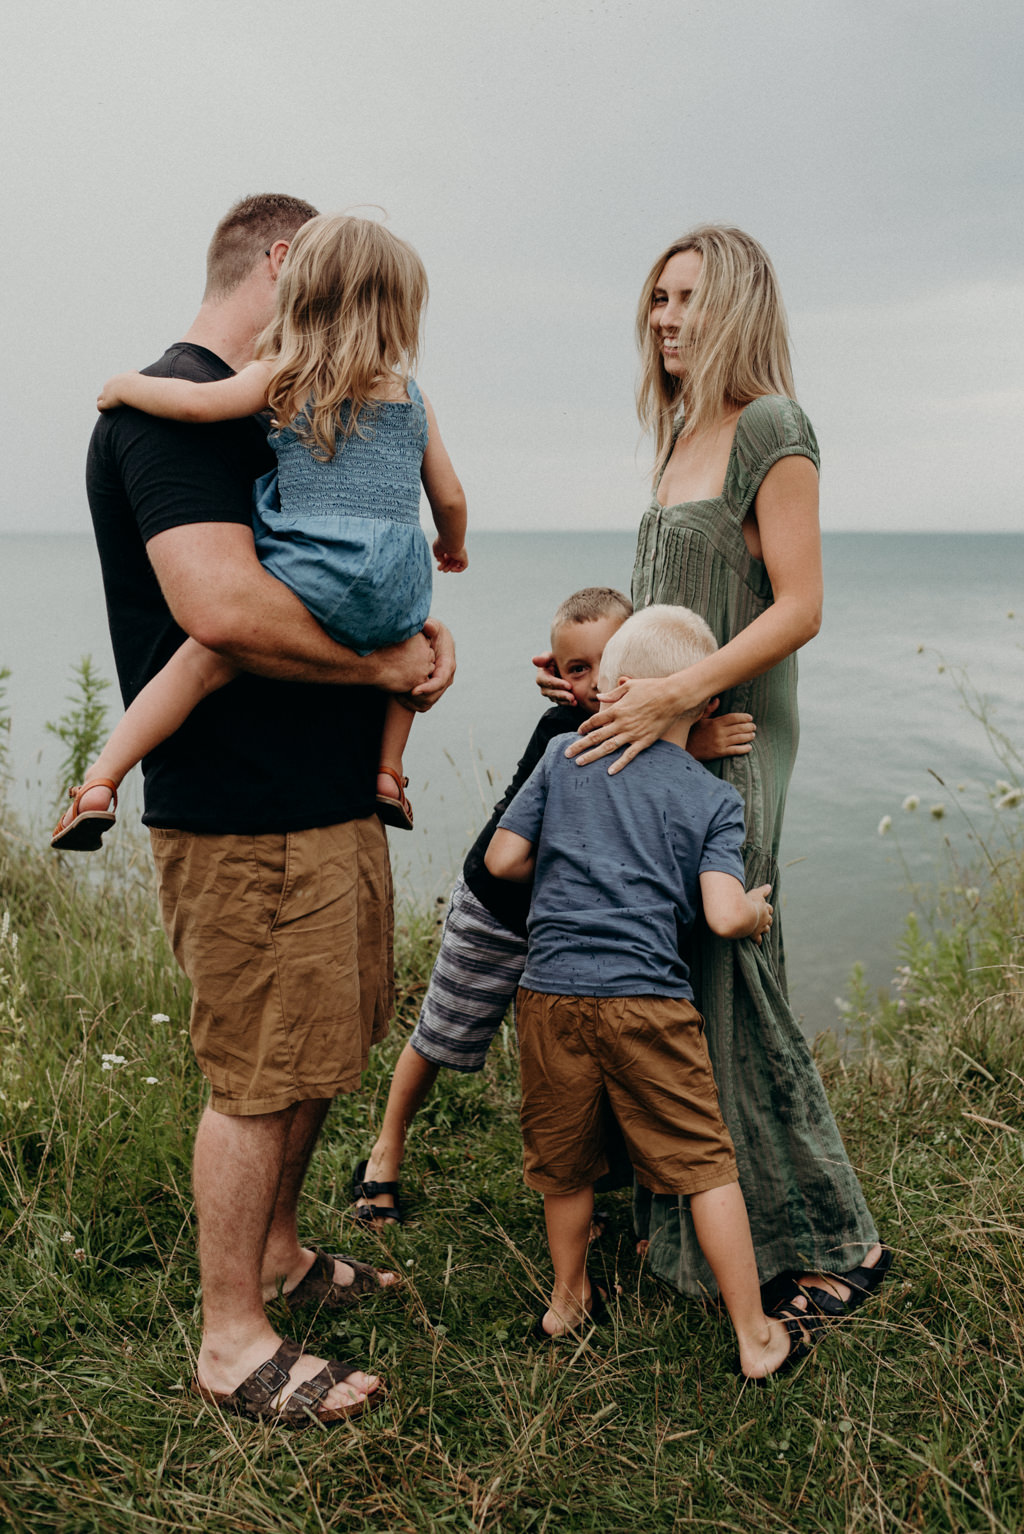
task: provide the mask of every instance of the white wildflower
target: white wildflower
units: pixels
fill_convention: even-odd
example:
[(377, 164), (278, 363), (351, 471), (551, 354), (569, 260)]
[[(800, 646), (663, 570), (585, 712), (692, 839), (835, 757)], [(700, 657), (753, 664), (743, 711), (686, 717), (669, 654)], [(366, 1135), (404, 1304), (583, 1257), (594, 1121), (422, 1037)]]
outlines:
[(1020, 804), (1024, 798), (1024, 791), (1020, 788), (1011, 788), (1000, 797), (996, 802), (996, 808), (999, 809), (1014, 807)]
[(920, 802), (919, 796), (915, 794), (910, 794), (903, 801), (901, 807), (904, 811), (915, 811), (919, 808)]
[(145, 1084), (150, 1085), (154, 1085), (159, 1084), (158, 1078), (153, 1076), (149, 1076), (144, 1079)]
[(980, 897), (980, 891), (978, 887), (966, 887), (963, 892), (966, 900), (971, 906), (976, 905)]
[(842, 998), (836, 997), (834, 1001), (839, 1014), (848, 1015), (853, 1012), (853, 1006), (851, 1002)]
[(65, 1244), (70, 1244), (74, 1239), (72, 1234), (69, 1230), (65, 1230), (60, 1237), (60, 1241)]
[(877, 828), (877, 835), (884, 836), (888, 834), (892, 827), (892, 816), (887, 814), (881, 818)]
[(151, 1015), (151, 1022), (160, 1024), (170, 1022), (169, 1015), (161, 1012), (158, 1012)]
[(114, 1066), (126, 1063), (126, 1057), (112, 1053), (106, 1053), (101, 1056), (101, 1061), (104, 1062), (104, 1068), (108, 1069)]
[(74, 1250), (73, 1257), (80, 1262), (85, 1260), (86, 1256), (85, 1249), (79, 1247)]
[(101, 1064), (101, 1069), (104, 1071), (111, 1071), (113, 1068), (112, 1064), (108, 1059), (104, 1059)]

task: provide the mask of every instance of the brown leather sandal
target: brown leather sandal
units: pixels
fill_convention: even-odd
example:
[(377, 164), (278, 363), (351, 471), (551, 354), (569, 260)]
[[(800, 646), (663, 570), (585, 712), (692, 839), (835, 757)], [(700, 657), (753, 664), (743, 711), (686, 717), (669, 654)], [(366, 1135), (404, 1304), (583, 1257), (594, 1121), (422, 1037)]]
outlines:
[(357, 1371), (357, 1366), (337, 1361), (328, 1362), (313, 1378), (300, 1384), (279, 1406), (274, 1404), (290, 1381), (290, 1371), (304, 1351), (299, 1344), (285, 1340), (275, 1353), (231, 1392), (212, 1391), (200, 1385), (195, 1377), (190, 1384), (192, 1393), (205, 1401), (249, 1419), (275, 1421), (285, 1426), (297, 1428), (307, 1427), (314, 1421), (328, 1424), (374, 1410), (381, 1405), (387, 1393), (381, 1387), (371, 1394), (344, 1407), (321, 1409), (323, 1399), (334, 1384), (342, 1383)]
[(404, 792), (409, 780), (387, 765), (379, 764), (378, 773), (392, 777), (398, 788), (398, 798), (377, 792), (377, 813), (384, 824), (401, 829), (413, 829), (413, 813), (412, 808)]
[[(315, 1259), (308, 1271), (293, 1289), (282, 1294), (282, 1298), (291, 1310), (314, 1306), (328, 1310), (338, 1309), (356, 1304), (366, 1294), (387, 1292), (399, 1287), (399, 1281), (389, 1284), (381, 1284), (382, 1271), (349, 1255), (328, 1254), (314, 1247)], [(349, 1285), (341, 1285), (334, 1281), (334, 1261), (344, 1262), (353, 1269), (354, 1277)]]
[[(110, 779), (92, 779), (82, 786), (69, 788), (69, 794), (73, 807), (72, 818), (65, 824), (62, 816), (51, 837), (51, 848), (62, 851), (85, 851), (98, 850), (101, 846), (103, 834), (116, 823), (117, 793), (116, 784)], [(81, 811), (80, 806), (82, 797), (93, 788), (106, 788), (110, 790), (111, 802), (107, 811)]]

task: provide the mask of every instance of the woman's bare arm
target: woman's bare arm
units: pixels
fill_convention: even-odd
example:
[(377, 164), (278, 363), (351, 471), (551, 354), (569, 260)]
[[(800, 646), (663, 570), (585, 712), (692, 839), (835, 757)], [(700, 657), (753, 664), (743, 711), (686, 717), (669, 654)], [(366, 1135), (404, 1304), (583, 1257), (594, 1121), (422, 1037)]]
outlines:
[(565, 752), (584, 763), (623, 750), (609, 772), (618, 773), (640, 752), (660, 737), (682, 713), (696, 708), (708, 699), (766, 672), (813, 638), (821, 624), (822, 582), (817, 473), (810, 459), (793, 455), (777, 462), (764, 478), (755, 505), (762, 555), (775, 598), (771, 606), (718, 651), (690, 668), (663, 679), (629, 679), (603, 696), (601, 712), (580, 724), (580, 733), (588, 738), (576, 742)]

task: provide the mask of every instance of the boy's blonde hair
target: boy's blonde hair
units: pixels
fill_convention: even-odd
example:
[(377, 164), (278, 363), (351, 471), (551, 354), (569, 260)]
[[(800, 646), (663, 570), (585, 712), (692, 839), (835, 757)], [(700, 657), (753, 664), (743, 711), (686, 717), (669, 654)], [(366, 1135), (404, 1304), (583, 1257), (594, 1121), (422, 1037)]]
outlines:
[[(675, 241), (655, 261), (642, 290), (635, 328), (642, 366), (637, 388), (637, 412), (644, 427), (656, 434), (656, 472), (672, 443), (674, 424), (681, 405), (685, 410), (683, 436), (699, 432), (724, 408), (741, 407), (768, 393), (795, 398), (789, 347), (788, 325), (774, 268), (762, 246), (744, 231), (728, 226), (704, 225)], [(666, 372), (658, 341), (650, 326), (652, 299), (665, 265), (675, 254), (695, 250), (702, 258), (701, 273), (689, 302), (686, 315), (687, 375), (683, 380)]]
[(602, 587), (587, 587), (574, 593), (563, 601), (556, 610), (551, 624), (551, 639), (553, 644), (557, 634), (564, 625), (571, 623), (590, 623), (608, 617), (619, 617), (624, 620), (633, 613), (632, 603), (623, 593), (614, 588)]
[(204, 302), (218, 302), (233, 292), (266, 255), (269, 247), (281, 239), (291, 241), (300, 227), (319, 213), (310, 202), (283, 194), (257, 194), (243, 198), (232, 206), (217, 225), (207, 252), (207, 277)]
[[(609, 691), (618, 685), (620, 677), (648, 678), (669, 676), (690, 667), (719, 649), (715, 637), (705, 620), (687, 607), (665, 604), (654, 604), (628, 618), (607, 643), (601, 660), (599, 687), (601, 691)], [(696, 718), (703, 714), (703, 704), (681, 718)]]
[[(274, 367), (268, 386), (268, 403), (279, 426), (290, 426), (304, 443), (325, 460), (334, 456), (337, 436), (362, 435), (360, 417), (372, 404), (388, 374), (408, 382), (418, 353), (420, 320), (428, 295), (427, 274), (417, 253), (378, 222), (344, 215), (317, 217), (299, 229), (278, 275), (275, 317), (257, 340), (256, 356), (271, 360)], [(341, 407), (346, 401), (349, 407), (342, 418)]]

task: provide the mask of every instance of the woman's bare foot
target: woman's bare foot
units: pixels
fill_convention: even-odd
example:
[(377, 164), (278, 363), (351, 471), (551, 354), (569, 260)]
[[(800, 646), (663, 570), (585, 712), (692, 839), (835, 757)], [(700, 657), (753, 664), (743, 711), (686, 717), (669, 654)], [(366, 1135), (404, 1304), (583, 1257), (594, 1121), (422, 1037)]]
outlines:
[[(838, 1276), (819, 1273), (805, 1273), (796, 1278), (796, 1283), (802, 1288), (815, 1288), (831, 1295), (845, 1306), (849, 1301), (853, 1292), (851, 1286), (843, 1282)], [(870, 1269), (877, 1265), (882, 1256), (883, 1249), (881, 1244), (876, 1243), (858, 1266)], [(802, 1294), (789, 1301), (793, 1308), (806, 1311), (808, 1307), (808, 1297)]]

